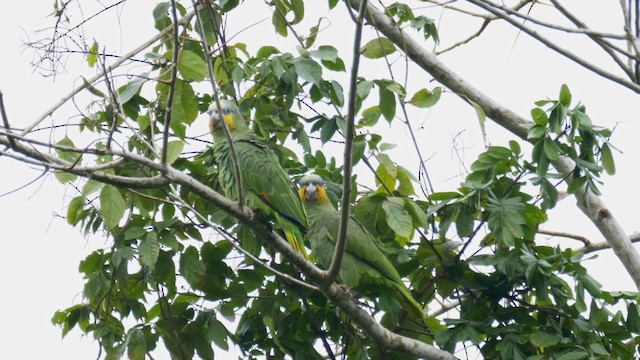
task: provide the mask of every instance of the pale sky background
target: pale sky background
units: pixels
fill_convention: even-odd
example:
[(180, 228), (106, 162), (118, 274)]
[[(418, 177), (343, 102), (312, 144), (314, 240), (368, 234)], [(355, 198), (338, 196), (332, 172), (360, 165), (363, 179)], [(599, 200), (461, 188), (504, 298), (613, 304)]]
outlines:
[[(67, 205), (75, 190), (63, 187), (50, 174), (19, 191), (4, 195), (38, 177), (40, 170), (0, 156), (0, 237), (4, 245), (0, 257), (0, 271), (3, 287), (0, 305), (4, 334), (0, 339), (0, 358), (43, 359), (84, 359), (97, 357), (98, 345), (90, 338), (83, 338), (77, 328), (61, 341), (61, 331), (49, 322), (56, 310), (66, 308), (80, 301), (83, 282), (77, 270), (79, 262), (93, 249), (105, 245), (105, 239), (84, 237), (55, 214), (65, 214)], [(555, 98), (562, 83), (568, 84), (572, 92), (574, 103), (583, 102), (594, 123), (608, 127), (618, 126), (611, 141), (624, 154), (614, 154), (618, 171), (615, 177), (604, 177), (603, 198), (628, 233), (638, 230), (636, 178), (639, 154), (638, 95), (595, 76), (571, 62), (551, 54), (541, 45), (510, 27), (492, 24), (481, 38), (442, 57), (443, 61), (481, 90), (521, 115), (527, 116), (535, 101), (548, 97)], [(90, 77), (94, 73), (78, 58), (71, 58), (67, 65), (68, 74), (62, 74), (54, 80), (34, 73), (30, 63), (34, 55), (32, 50), (23, 48), (23, 41), (35, 30), (51, 26), (52, 18), (45, 17), (52, 11), (53, 0), (13, 2), (10, 10), (3, 11), (0, 23), (3, 52), (0, 74), (0, 87), (12, 126), (19, 128), (30, 124), (69, 91), (80, 75)], [(424, 156), (429, 159), (429, 170), (437, 191), (455, 188), (460, 180), (460, 167), (451, 146), (458, 133), (465, 130), (457, 139), (468, 166), (483, 144), (474, 110), (448, 92), (432, 110), (412, 111), (411, 117)], [(101, 29), (110, 29), (111, 52), (125, 53), (153, 33), (150, 10), (135, 11), (147, 0), (128, 0), (117, 22), (114, 13), (106, 16)], [(566, 198), (552, 211), (546, 229), (572, 232), (602, 241), (595, 228), (575, 206), (574, 198)], [(599, 258), (587, 263), (593, 274), (608, 290), (634, 290), (633, 283), (615, 257), (608, 252), (599, 252)], [(617, 2), (591, 1), (581, 7), (589, 24), (598, 30), (619, 32), (620, 12)], [(348, 65), (350, 46), (349, 36), (344, 36), (345, 16), (340, 4), (332, 13), (331, 25), (319, 37), (317, 45), (330, 43), (342, 49), (341, 54)], [(400, 144), (393, 154), (407, 169), (416, 170), (417, 164), (408, 145), (408, 134), (397, 121), (392, 127), (382, 124), (377, 128), (390, 136), (386, 141)], [(444, 44), (448, 44), (475, 30), (474, 24), (457, 22), (454, 14), (445, 11), (441, 18), (440, 35)], [(487, 121), (488, 140), (494, 145), (505, 145), (512, 137)], [(409, 94), (425, 86), (431, 88), (428, 75), (413, 71)], [(262, 44), (269, 41), (254, 35), (266, 33), (257, 31), (242, 34), (243, 42)], [(62, 124), (75, 114), (70, 106), (55, 114), (54, 121)], [(248, 13), (243, 26), (266, 17), (264, 12)], [(198, 135), (204, 132), (203, 123), (196, 123), (188, 135)], [(591, 52), (588, 60), (601, 63), (602, 55)], [(537, 15), (546, 10), (544, 6), (536, 6), (531, 14)], [(363, 60), (363, 71), (372, 70), (370, 60)], [(576, 39), (571, 45), (580, 46), (587, 43)], [(96, 34), (103, 43), (106, 33)], [(327, 9), (324, 1), (319, 1), (321, 10)], [(261, 25), (270, 30), (270, 20)], [(388, 77), (387, 72), (381, 72), (378, 77)], [(373, 33), (366, 28), (367, 37)]]

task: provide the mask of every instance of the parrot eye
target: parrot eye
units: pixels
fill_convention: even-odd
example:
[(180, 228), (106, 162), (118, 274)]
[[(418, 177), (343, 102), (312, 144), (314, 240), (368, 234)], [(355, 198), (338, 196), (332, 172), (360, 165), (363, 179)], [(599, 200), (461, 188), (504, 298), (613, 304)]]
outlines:
[(222, 112), (225, 114), (229, 114), (231, 112), (229, 108), (223, 108)]

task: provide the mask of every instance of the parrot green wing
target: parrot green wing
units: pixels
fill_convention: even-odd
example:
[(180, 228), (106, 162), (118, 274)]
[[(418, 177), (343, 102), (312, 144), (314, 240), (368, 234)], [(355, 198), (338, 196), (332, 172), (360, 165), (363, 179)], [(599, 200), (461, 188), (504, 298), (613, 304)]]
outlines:
[[(276, 156), (263, 139), (249, 132), (241, 133), (232, 133), (232, 137), (242, 178), (245, 197), (248, 205), (257, 208), (274, 217), (275, 221), (281, 226), (289, 242), (296, 251), (306, 255), (301, 238), (308, 228), (306, 213), (298, 193), (285, 170), (281, 166)], [(237, 197), (235, 173), (229, 146), (225, 138), (217, 137), (214, 146), (213, 154), (219, 167), (219, 181), (225, 191), (226, 195), (233, 198)]]
[[(383, 286), (397, 299), (401, 302), (407, 311), (416, 316), (425, 317), (421, 307), (413, 297), (393, 265), (381, 249), (373, 236), (358, 221), (351, 217), (348, 224), (346, 249), (340, 273), (341, 280), (347, 285), (358, 290), (378, 289)], [(317, 259), (322, 266), (328, 267), (332, 259), (340, 221), (340, 212), (336, 210), (328, 203), (322, 205), (315, 202), (307, 202), (307, 208), (310, 224), (310, 229), (308, 238)]]
[(305, 233), (308, 227), (306, 213), (298, 193), (285, 170), (281, 166), (277, 157), (262, 139), (252, 134), (233, 139), (245, 187), (256, 194), (259, 198), (281, 216), (294, 223)]

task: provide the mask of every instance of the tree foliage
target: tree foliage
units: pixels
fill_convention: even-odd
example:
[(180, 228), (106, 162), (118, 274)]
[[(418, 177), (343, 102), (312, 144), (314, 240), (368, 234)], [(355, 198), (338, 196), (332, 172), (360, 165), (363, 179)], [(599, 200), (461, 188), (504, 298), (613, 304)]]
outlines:
[[(55, 313), (52, 320), (66, 334), (70, 331), (81, 331), (98, 340), (108, 359), (141, 359), (163, 347), (176, 359), (214, 359), (214, 352), (236, 348), (248, 359), (269, 356), (301, 359), (344, 358), (405, 358), (447, 356), (467, 347), (487, 358), (530, 359), (632, 358), (638, 354), (634, 342), (640, 331), (637, 293), (604, 290), (582, 264), (590, 250), (545, 245), (536, 241), (537, 232), (559, 200), (558, 185), (565, 180), (568, 193), (600, 194), (601, 175), (615, 173), (610, 130), (596, 126), (565, 84), (554, 98), (535, 102), (526, 124), (526, 139), (488, 146), (475, 160), (459, 186), (435, 193), (419, 175), (407, 169), (392, 155), (389, 135), (378, 122), (410, 124), (405, 112), (435, 107), (451, 86), (446, 82), (417, 89), (383, 74), (358, 76), (347, 65), (350, 55), (319, 34), (324, 21), (305, 11), (308, 4), (301, 0), (273, 0), (268, 6), (274, 33), (295, 45), (285, 50), (267, 42), (256, 48), (234, 41), (224, 26), (253, 4), (232, 1), (199, 2), (197, 13), (190, 2), (161, 2), (151, 9), (157, 35), (127, 83), (116, 88), (96, 40), (86, 51), (86, 66), (97, 69), (97, 80), (86, 80), (83, 89), (92, 94), (91, 104), (79, 123), (79, 129), (50, 144), (12, 133), (6, 123), (0, 141), (11, 148), (7, 155), (50, 168), (59, 181), (78, 189), (67, 208), (67, 221), (88, 235), (108, 238), (108, 245), (88, 255), (78, 266), (85, 279), (81, 302)], [(353, 214), (379, 241), (429, 317), (425, 320), (413, 318), (387, 298), (356, 298), (324, 283), (290, 252), (285, 251), (266, 221), (222, 198), (208, 140), (195, 140), (190, 130), (217, 97), (234, 98), (256, 134), (267, 141), (292, 179), (313, 172), (327, 180), (331, 201), (339, 206), (344, 182), (351, 183)], [(415, 13), (408, 5), (397, 3), (387, 6), (383, 13), (405, 32), (430, 44), (440, 41), (435, 20)], [(412, 56), (389, 35), (371, 30), (379, 25), (369, 20), (370, 37), (354, 53), (372, 62), (389, 65), (389, 59)], [(329, 148), (350, 141), (356, 174), (345, 180), (343, 160)], [(386, 328), (412, 344), (423, 343), (424, 349), (381, 341), (373, 334), (377, 328)], [(335, 17), (359, 19), (358, 13), (331, 0), (326, 3)], [(474, 106), (481, 123), (499, 113), (460, 93)], [(565, 159), (576, 164), (567, 175), (552, 166)], [(364, 309), (372, 317), (358, 318), (348, 304)], [(356, 135), (345, 139), (348, 122), (355, 121)], [(356, 87), (348, 88), (347, 75), (353, 76)], [(316, 23), (305, 32), (303, 23)], [(56, 151), (36, 151), (37, 146)], [(582, 206), (591, 206), (586, 196)]]

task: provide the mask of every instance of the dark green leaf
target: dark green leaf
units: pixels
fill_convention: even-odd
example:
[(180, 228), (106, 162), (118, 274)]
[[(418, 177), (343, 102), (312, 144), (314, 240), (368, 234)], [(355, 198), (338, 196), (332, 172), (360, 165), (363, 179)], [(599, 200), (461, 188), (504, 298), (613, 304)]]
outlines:
[(160, 250), (160, 246), (156, 232), (149, 232), (143, 240), (142, 238), (138, 251), (139, 249), (141, 263), (146, 266), (153, 268), (157, 262)]
[(123, 218), (125, 210), (125, 203), (124, 199), (117, 188), (111, 185), (105, 185), (100, 194), (100, 209), (106, 228), (110, 230), (117, 226), (121, 219)]
[(412, 218), (411, 217), (404, 207), (404, 202), (402, 198), (395, 197), (391, 197), (382, 203), (382, 207), (386, 214), (387, 225), (399, 236), (408, 239), (410, 238), (413, 232)]
[(396, 111), (396, 99), (392, 91), (383, 86), (379, 86), (379, 108), (382, 114), (389, 123), (394, 119)]
[(294, 67), (298, 76), (304, 80), (314, 84), (318, 85), (322, 77), (322, 67), (318, 63), (311, 59), (305, 58), (300, 58), (294, 63)]

